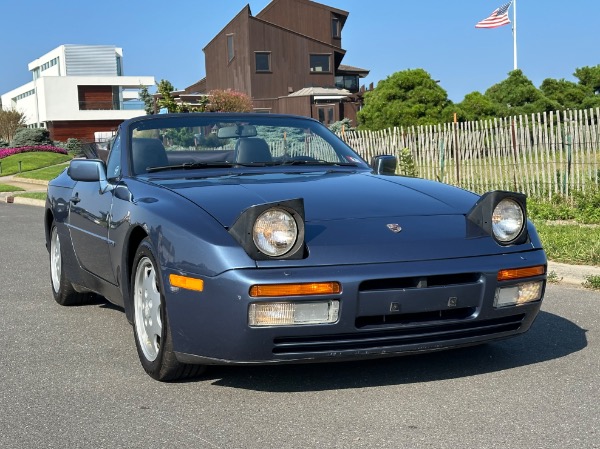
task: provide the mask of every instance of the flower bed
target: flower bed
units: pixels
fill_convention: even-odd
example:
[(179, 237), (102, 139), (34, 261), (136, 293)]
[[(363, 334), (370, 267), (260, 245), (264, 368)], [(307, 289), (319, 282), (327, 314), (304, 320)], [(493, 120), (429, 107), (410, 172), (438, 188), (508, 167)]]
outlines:
[(49, 152), (61, 154), (68, 154), (66, 150), (62, 148), (49, 145), (36, 145), (34, 146), (28, 146), (12, 148), (0, 148), (0, 159), (17, 154), (29, 152)]

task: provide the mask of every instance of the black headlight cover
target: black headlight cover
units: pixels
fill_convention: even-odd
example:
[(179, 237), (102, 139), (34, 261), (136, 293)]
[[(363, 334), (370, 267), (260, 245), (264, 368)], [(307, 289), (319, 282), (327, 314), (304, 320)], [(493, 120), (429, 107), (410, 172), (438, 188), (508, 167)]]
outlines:
[[(235, 238), (249, 256), (254, 260), (296, 260), (305, 258), (305, 223), (304, 203), (302, 198), (295, 199), (252, 206), (244, 210), (229, 229), (229, 233)], [(258, 217), (264, 212), (274, 208), (283, 209), (291, 215), (295, 221), (298, 231), (297, 239), (291, 250), (280, 256), (269, 256), (260, 251), (255, 245), (252, 234), (254, 225)]]
[[(529, 239), (527, 228), (527, 220), (526, 195), (521, 193), (505, 191), (492, 191), (483, 194), (466, 216), (469, 224), (467, 231), (467, 237), (476, 237), (481, 235), (481, 232), (477, 232), (477, 228), (492, 237), (499, 245), (506, 246), (526, 243)], [(513, 240), (506, 242), (502, 242), (495, 237), (492, 227), (492, 214), (497, 205), (504, 199), (510, 199), (516, 202), (521, 208), (523, 215), (523, 225), (520, 231)], [(475, 225), (475, 230), (472, 225)]]

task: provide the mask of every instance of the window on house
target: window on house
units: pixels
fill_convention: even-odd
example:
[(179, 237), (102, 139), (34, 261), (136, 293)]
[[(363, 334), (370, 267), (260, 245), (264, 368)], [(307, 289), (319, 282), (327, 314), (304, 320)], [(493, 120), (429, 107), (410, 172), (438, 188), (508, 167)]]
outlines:
[(256, 72), (271, 72), (271, 52), (255, 52)]
[(228, 58), (228, 62), (232, 61), (234, 57), (234, 35), (232, 34), (228, 34), (227, 37), (227, 46)]
[(123, 76), (122, 62), (122, 58), (121, 57), (117, 55), (116, 57), (117, 75), (118, 76)]
[(335, 38), (341, 38), (341, 24), (339, 18), (333, 16), (332, 21), (332, 37)]
[(310, 72), (331, 72), (330, 61), (330, 54), (310, 54)]
[(355, 75), (347, 75), (343, 76), (335, 76), (335, 86), (338, 88), (345, 89), (349, 90), (353, 92), (359, 90), (359, 77)]
[(330, 105), (325, 105), (327, 106), (320, 106), (317, 108), (318, 116), (318, 120), (322, 123), (326, 124), (327, 125), (334, 123), (334, 107)]

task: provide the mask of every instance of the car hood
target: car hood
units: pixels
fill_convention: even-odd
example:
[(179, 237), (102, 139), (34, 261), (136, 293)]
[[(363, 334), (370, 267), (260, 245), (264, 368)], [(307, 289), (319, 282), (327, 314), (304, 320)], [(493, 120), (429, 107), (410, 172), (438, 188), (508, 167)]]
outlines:
[(305, 260), (278, 260), (256, 261), (258, 267), (341, 265), (438, 260), (516, 252), (534, 249), (535, 244), (500, 246), (491, 237), (471, 228), (466, 215), (480, 196), (442, 183), (413, 178), (375, 175), (367, 172), (320, 173), (281, 173), (180, 180), (160, 180), (162, 186), (187, 198), (208, 212), (226, 228), (230, 227), (247, 207), (298, 198), (304, 199), (305, 217), (305, 238), (309, 255)]
[(154, 181), (185, 197), (205, 210), (227, 228), (233, 224), (242, 211), (251, 206), (299, 198), (304, 200), (306, 222), (337, 220), (349, 220), (384, 217), (425, 216), (466, 214), (478, 197), (472, 193), (443, 184), (415, 178), (388, 176), (376, 176), (369, 173), (341, 172), (317, 172), (313, 173), (277, 173), (221, 176), (216, 178), (166, 180)]

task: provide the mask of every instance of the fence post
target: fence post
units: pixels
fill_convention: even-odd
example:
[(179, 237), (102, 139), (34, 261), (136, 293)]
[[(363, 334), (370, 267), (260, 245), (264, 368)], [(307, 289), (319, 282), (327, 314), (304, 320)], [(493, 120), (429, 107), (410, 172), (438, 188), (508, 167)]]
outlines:
[(567, 169), (564, 177), (563, 190), (568, 197), (569, 192), (567, 190), (570, 180), (572, 161), (572, 136), (570, 132), (567, 136)]
[(458, 123), (457, 122), (457, 115), (458, 114), (454, 113), (454, 148), (456, 164), (456, 176), (457, 180), (456, 181), (458, 186), (462, 185), (461, 184), (460, 175), (460, 152), (458, 147), (457, 132)]
[(517, 166), (517, 142), (514, 117), (510, 117), (511, 127), (511, 135), (513, 155), (513, 162), (514, 164), (512, 172), (513, 172), (513, 183), (515, 192), (518, 189), (517, 184), (516, 170)]
[(440, 139), (440, 172), (439, 181), (443, 183), (444, 177), (445, 155), (444, 148), (444, 139)]

